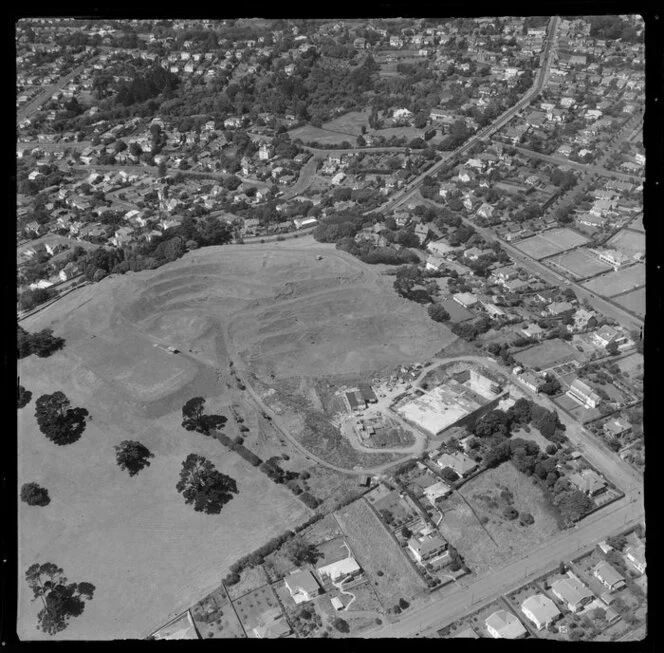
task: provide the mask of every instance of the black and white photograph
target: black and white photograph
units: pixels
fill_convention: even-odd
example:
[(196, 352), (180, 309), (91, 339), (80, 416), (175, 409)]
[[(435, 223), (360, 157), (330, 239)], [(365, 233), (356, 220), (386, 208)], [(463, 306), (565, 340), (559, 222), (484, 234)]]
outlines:
[[(646, 18), (635, 14), (333, 17), (224, 18), (32, 16), (15, 20), (16, 89), (17, 419), (15, 500), (17, 525), (13, 631), (20, 642), (110, 642), (122, 640), (293, 639), (527, 639), (536, 652), (553, 642), (645, 642), (648, 634), (644, 406), (646, 291), (646, 158), (648, 121), (663, 122), (646, 107)], [(349, 641), (334, 643), (341, 651), (365, 649)]]

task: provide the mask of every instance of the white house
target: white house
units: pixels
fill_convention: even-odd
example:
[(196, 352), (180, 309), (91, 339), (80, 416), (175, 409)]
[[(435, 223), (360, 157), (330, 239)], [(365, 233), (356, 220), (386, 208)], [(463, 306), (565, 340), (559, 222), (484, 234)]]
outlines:
[(296, 604), (312, 600), (320, 594), (321, 590), (320, 586), (311, 572), (307, 570), (296, 570), (289, 575), (285, 580), (285, 585)]
[(500, 639), (518, 639), (524, 637), (528, 632), (518, 618), (510, 612), (502, 609), (490, 615), (485, 621), (485, 625), (489, 633), (493, 638)]
[(529, 597), (522, 602), (521, 606), (521, 610), (526, 617), (533, 623), (538, 630), (542, 630), (561, 616), (560, 612), (552, 600), (542, 594), (537, 594)]

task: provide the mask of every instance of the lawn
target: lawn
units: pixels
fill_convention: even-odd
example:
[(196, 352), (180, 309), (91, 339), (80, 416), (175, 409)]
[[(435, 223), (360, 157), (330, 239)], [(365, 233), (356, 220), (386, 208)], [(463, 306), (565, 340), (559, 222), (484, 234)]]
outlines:
[(409, 601), (426, 589), (426, 584), (412, 566), (401, 549), (366, 502), (362, 499), (343, 508), (337, 512), (337, 518), (345, 534), (349, 545), (356, 559), (367, 575), (375, 584), (375, 588), (382, 605), (386, 609), (396, 604), (402, 597)]
[(502, 601), (499, 599), (482, 607), (478, 610), (446, 626), (437, 632), (441, 638), (453, 638), (461, 631), (471, 628), (482, 638), (492, 638), (485, 626), (485, 622), (488, 617), (495, 612), (506, 608)]
[(364, 111), (352, 111), (337, 117), (327, 122), (322, 125), (323, 129), (338, 132), (355, 137), (361, 133), (361, 126), (368, 127), (369, 110)]
[(633, 220), (628, 226), (629, 229), (637, 231), (642, 233), (646, 233), (643, 224), (643, 220), (642, 216), (639, 216)]
[(613, 300), (624, 308), (642, 318), (645, 316), (646, 308), (646, 290), (644, 285), (643, 287), (621, 295), (613, 297)]
[(571, 229), (565, 227), (563, 228), (547, 230), (541, 237), (563, 250), (569, 249), (587, 243), (588, 239), (584, 236)]
[(391, 127), (378, 130), (368, 130), (368, 133), (374, 136), (382, 136), (388, 139), (395, 135), (397, 138), (404, 137), (409, 141), (415, 138), (421, 138), (425, 130), (403, 125), (402, 127)]
[(645, 253), (645, 232), (637, 232), (630, 229), (623, 229), (610, 239), (606, 246), (610, 248), (616, 249), (631, 257), (638, 252)]
[(584, 249), (576, 249), (551, 258), (546, 262), (559, 267), (580, 279), (589, 277), (610, 270), (610, 266), (600, 261)]
[(461, 322), (469, 320), (475, 317), (475, 314), (470, 311), (459, 304), (458, 302), (451, 298), (438, 302), (443, 306), (450, 316), (450, 320), (453, 322)]
[(237, 600), (233, 601), (233, 606), (246, 632), (250, 632), (257, 625), (262, 614), (273, 608), (279, 607), (279, 603), (275, 594), (271, 586), (268, 584), (256, 589)]
[(322, 146), (329, 145), (337, 145), (347, 141), (351, 147), (355, 147), (355, 137), (351, 135), (334, 131), (329, 131), (309, 125), (294, 129), (288, 132), (292, 140), (300, 139), (306, 144), (316, 142)]
[(537, 260), (559, 253), (563, 248), (545, 239), (540, 234), (515, 243), (515, 246), (526, 254)]
[(603, 296), (611, 297), (644, 286), (646, 282), (645, 273), (645, 266), (642, 262), (615, 272), (611, 272), (591, 280), (583, 284), (587, 288)]
[(643, 371), (644, 358), (642, 354), (633, 353), (620, 359), (617, 363), (618, 366), (621, 371), (631, 376), (635, 376), (642, 373)]
[(516, 354), (514, 358), (522, 365), (529, 368), (545, 370), (555, 365), (575, 359), (580, 359), (581, 357), (576, 349), (561, 339), (553, 338), (536, 345)]
[[(462, 499), (456, 492), (442, 503), (444, 517), (439, 527), (442, 535), (456, 547), (470, 569), (478, 574), (497, 568), (508, 561), (523, 555), (559, 532), (555, 516), (546, 499), (542, 490), (510, 463), (505, 463), (494, 469), (487, 470), (464, 485), (460, 491)], [(534, 518), (534, 525), (521, 526), (518, 519), (510, 521), (502, 515), (509, 501), (500, 496), (504, 490), (504, 497), (511, 493), (511, 505), (516, 511), (530, 513)]]
[(248, 567), (243, 570), (240, 575), (240, 581), (233, 585), (229, 585), (226, 590), (231, 600), (235, 600), (255, 589), (263, 586), (268, 582), (268, 578), (262, 566), (256, 567)]

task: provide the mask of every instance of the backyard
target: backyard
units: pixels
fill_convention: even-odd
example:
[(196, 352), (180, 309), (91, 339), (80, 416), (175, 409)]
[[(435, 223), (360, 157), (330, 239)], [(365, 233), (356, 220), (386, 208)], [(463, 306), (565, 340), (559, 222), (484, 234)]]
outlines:
[(516, 361), (527, 368), (545, 370), (562, 363), (575, 359), (581, 359), (581, 357), (576, 349), (562, 340), (557, 338), (553, 338), (522, 351), (514, 355)]

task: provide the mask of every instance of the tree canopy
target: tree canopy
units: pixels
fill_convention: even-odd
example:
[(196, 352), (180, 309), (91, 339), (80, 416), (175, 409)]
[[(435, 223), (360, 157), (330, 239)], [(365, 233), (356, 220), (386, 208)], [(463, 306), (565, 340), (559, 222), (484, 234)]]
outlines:
[(124, 470), (128, 470), (130, 476), (134, 476), (145, 467), (150, 466), (149, 459), (154, 457), (150, 450), (141, 443), (137, 441), (125, 440), (115, 447), (117, 464)]
[(193, 504), (195, 511), (210, 514), (219, 514), (225, 504), (229, 502), (238, 491), (235, 480), (217, 470), (211, 462), (202, 456), (192, 453), (183, 461), (180, 475), (180, 479), (176, 485), (176, 489), (182, 494), (187, 504)]
[(17, 399), (18, 409), (25, 407), (30, 401), (32, 397), (32, 393), (23, 386), (19, 384), (18, 388)]
[(26, 570), (25, 577), (28, 584), (33, 592), (33, 600), (42, 599), (43, 607), (38, 614), (38, 628), (49, 634), (53, 635), (63, 630), (68, 626), (70, 618), (78, 616), (83, 612), (85, 605), (84, 600), (92, 600), (96, 587), (89, 582), (69, 583), (64, 575), (63, 570), (52, 563), (35, 563)]
[(23, 484), (20, 495), (21, 496), (21, 500), (31, 506), (47, 506), (50, 502), (50, 498), (47, 489), (33, 482), (29, 483)]
[(228, 419), (222, 415), (208, 415), (204, 414), (205, 400), (203, 397), (194, 397), (186, 402), (182, 409), (182, 414), (183, 418), (182, 425), (187, 431), (195, 431), (209, 436), (212, 430), (222, 428)]
[(63, 392), (57, 391), (50, 395), (43, 395), (37, 399), (36, 404), (35, 417), (42, 433), (54, 443), (60, 445), (70, 444), (77, 441), (85, 430), (86, 418), (90, 415), (86, 409), (77, 407), (70, 408), (70, 401)]
[(53, 335), (52, 329), (44, 329), (38, 332), (29, 333), (19, 325), (17, 327), (17, 342), (18, 358), (21, 359), (33, 354), (39, 357), (44, 358), (63, 348), (65, 341), (64, 339)]

